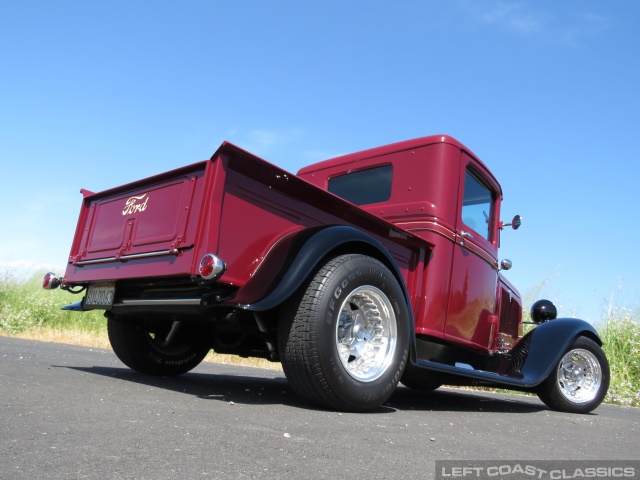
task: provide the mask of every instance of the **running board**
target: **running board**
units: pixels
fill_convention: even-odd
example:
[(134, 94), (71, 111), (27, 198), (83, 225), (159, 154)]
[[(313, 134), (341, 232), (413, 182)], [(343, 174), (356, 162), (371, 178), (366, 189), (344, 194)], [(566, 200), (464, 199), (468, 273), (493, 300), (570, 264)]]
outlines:
[(529, 388), (537, 386), (540, 382), (533, 379), (523, 378), (519, 378), (512, 376), (501, 375), (496, 373), (479, 370), (474, 370), (467, 366), (454, 366), (426, 360), (418, 359), (415, 365), (418, 368), (442, 374), (451, 375), (494, 384), (522, 388)]

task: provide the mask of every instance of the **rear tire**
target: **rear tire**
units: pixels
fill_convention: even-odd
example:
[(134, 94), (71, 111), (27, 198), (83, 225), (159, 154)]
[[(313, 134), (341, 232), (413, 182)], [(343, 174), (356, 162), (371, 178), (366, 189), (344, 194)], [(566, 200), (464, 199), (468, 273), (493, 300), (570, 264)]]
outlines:
[(593, 340), (584, 336), (579, 336), (571, 345), (556, 365), (549, 376), (540, 386), (537, 393), (540, 399), (547, 405), (555, 410), (573, 413), (588, 413), (598, 407), (605, 397), (608, 390), (610, 379), (609, 363), (601, 347)]
[(132, 369), (142, 373), (153, 375), (174, 376), (188, 372), (200, 364), (210, 350), (209, 344), (204, 341), (201, 333), (196, 324), (181, 322), (146, 320), (135, 323), (124, 322), (114, 317), (108, 319), (108, 336), (112, 347), (117, 357), (126, 365)]
[(409, 314), (403, 291), (391, 271), (376, 259), (361, 255), (342, 255), (328, 262), (314, 277), (308, 285), (291, 300), (281, 320), (279, 331), (279, 349), (285, 374), (295, 392), (306, 401), (325, 407), (348, 411), (365, 411), (375, 409), (390, 397), (401, 378), (408, 356), (410, 332)]

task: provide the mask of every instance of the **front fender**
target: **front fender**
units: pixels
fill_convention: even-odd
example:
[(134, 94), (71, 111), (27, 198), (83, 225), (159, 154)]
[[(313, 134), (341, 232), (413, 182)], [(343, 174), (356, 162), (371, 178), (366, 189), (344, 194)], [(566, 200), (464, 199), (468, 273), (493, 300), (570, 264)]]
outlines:
[(417, 359), (414, 366), (418, 368), (452, 377), (461, 377), (465, 380), (463, 385), (479, 385), (495, 387), (510, 388), (526, 391), (534, 391), (550, 374), (576, 337), (583, 335), (592, 339), (601, 345), (601, 341), (595, 329), (587, 322), (576, 319), (556, 319), (539, 325), (531, 332), (521, 339), (511, 352), (512, 365), (509, 371), (501, 373), (497, 371), (487, 370), (475, 370), (424, 359)]
[(585, 321), (572, 318), (563, 318), (553, 320), (540, 324), (520, 342), (529, 341), (528, 354), (521, 370), (528, 386), (535, 386), (543, 382), (549, 375), (576, 337), (583, 335), (592, 339), (602, 346), (601, 339), (593, 326)]
[(363, 253), (374, 257), (386, 264), (398, 280), (407, 298), (406, 286), (395, 262), (390, 254), (382, 244), (371, 236), (353, 227), (337, 225), (311, 228), (291, 233), (279, 241), (266, 256), (256, 273), (231, 299), (227, 299), (224, 303), (252, 311), (266, 311), (281, 305), (297, 291), (312, 273), (322, 266), (321, 262), (333, 253)]

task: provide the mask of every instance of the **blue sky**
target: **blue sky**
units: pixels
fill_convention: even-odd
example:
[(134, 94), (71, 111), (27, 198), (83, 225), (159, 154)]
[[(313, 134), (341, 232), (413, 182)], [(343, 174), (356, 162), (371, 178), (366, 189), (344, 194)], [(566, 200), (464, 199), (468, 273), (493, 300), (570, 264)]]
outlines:
[(431, 134), (447, 133), (461, 140), (493, 170), (504, 188), (503, 216), (506, 221), (518, 212), (525, 218), (522, 229), (503, 233), (501, 254), (515, 263), (507, 276), (525, 294), (544, 283), (543, 294), (556, 302), (562, 314), (597, 321), (610, 305), (632, 307), (640, 304), (640, 259), (635, 247), (640, 237), (634, 202), (640, 171), (635, 143), (640, 131), (639, 3), (634, 0), (509, 2), (493, 0), (353, 1), (166, 1), (54, 2), (5, 2), (0, 8), (0, 205), (0, 268), (21, 273), (45, 265), (63, 272), (81, 201), (80, 188), (98, 191), (209, 157), (225, 138), (293, 173), (306, 164), (349, 152)]

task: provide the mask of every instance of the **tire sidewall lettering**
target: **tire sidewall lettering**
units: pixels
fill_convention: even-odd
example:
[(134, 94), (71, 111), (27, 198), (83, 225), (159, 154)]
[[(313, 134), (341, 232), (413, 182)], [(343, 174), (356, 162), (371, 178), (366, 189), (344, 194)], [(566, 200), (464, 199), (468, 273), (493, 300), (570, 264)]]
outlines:
[(179, 366), (187, 363), (194, 360), (197, 355), (196, 351), (185, 357), (179, 358), (162, 357), (151, 351), (148, 353), (148, 357), (155, 363), (159, 365), (174, 366)]
[(336, 358), (330, 357), (329, 362), (331, 366), (331, 370), (336, 376), (336, 380), (339, 384), (343, 384), (344, 382), (344, 377), (342, 372), (343, 370), (336, 362)]

